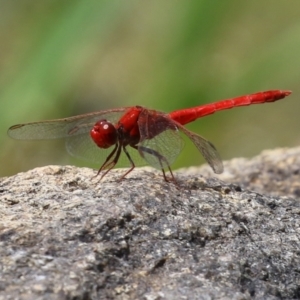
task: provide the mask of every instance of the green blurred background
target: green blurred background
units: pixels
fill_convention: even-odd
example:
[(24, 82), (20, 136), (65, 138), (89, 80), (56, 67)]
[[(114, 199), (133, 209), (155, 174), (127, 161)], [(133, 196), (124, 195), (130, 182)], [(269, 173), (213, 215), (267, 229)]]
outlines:
[[(251, 157), (264, 149), (299, 145), (300, 75), (300, 6), (299, 0), (281, 1), (242, 1), (238, 0), (216, 1), (191, 0), (187, 1), (132, 1), (109, 0), (103, 1), (20, 0), (8, 1), (0, 0), (0, 97), (1, 105), (0, 116), (1, 161), (0, 176), (6, 176), (35, 167), (51, 164), (74, 164), (82, 166), (90, 166), (84, 162), (71, 158), (65, 150), (63, 141), (22, 142), (10, 139), (6, 133), (8, 127), (14, 124), (65, 117), (105, 109), (139, 104), (167, 112), (268, 89), (289, 89), (294, 91), (288, 99), (274, 103), (229, 110), (198, 120), (187, 127), (213, 142), (224, 159), (241, 156)], [(191, 143), (187, 143), (174, 167), (202, 164), (204, 160)]]

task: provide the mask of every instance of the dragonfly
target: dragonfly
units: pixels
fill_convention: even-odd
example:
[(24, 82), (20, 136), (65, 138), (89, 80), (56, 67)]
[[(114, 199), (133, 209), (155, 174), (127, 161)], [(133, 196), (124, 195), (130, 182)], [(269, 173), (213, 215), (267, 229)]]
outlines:
[[(97, 175), (101, 174), (100, 180), (110, 172), (122, 159), (129, 167), (119, 180), (124, 178), (136, 167), (135, 158), (140, 157), (144, 163), (161, 170), (165, 181), (171, 181), (176, 182), (171, 167), (184, 146), (182, 135), (186, 135), (195, 146), (216, 174), (223, 173), (223, 166), (221, 158), (213, 144), (201, 136), (187, 129), (184, 125), (203, 117), (219, 111), (236, 107), (272, 102), (283, 99), (292, 93), (287, 90), (270, 90), (242, 96), (190, 108), (177, 110), (167, 113), (138, 106), (118, 108), (89, 113), (66, 118), (14, 125), (8, 129), (8, 135), (14, 139), (29, 140), (55, 139), (62, 138), (66, 139), (66, 148), (71, 155), (101, 164)], [(166, 175), (166, 171), (170, 171), (170, 179)]]

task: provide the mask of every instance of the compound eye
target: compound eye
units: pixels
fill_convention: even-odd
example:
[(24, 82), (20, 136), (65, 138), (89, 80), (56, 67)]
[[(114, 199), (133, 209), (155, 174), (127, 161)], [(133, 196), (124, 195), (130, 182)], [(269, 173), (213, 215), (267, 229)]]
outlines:
[(116, 143), (118, 139), (117, 131), (114, 125), (110, 122), (104, 119), (97, 122), (96, 122), (94, 126), (90, 132), (90, 134), (93, 140), (97, 145), (98, 147), (103, 148), (108, 148)]

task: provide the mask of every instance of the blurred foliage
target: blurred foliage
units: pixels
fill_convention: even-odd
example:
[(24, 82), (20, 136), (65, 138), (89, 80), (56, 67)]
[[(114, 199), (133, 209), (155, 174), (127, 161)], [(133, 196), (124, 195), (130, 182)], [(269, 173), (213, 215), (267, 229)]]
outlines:
[[(217, 3), (202, 0), (180, 1), (115, 1), (96, 1), (20, 0), (8, 1), (0, 0), (0, 85), (1, 171), (0, 176), (5, 176), (46, 164), (86, 164), (69, 158), (61, 141), (21, 142), (9, 139), (6, 134), (7, 128), (13, 124), (64, 117), (121, 106), (141, 105), (168, 112), (174, 110), (268, 89), (292, 89), (294, 94), (289, 99), (270, 104), (226, 111), (195, 122), (187, 127), (213, 141), (224, 159), (239, 156), (253, 156), (263, 149), (281, 146), (293, 146), (299, 144), (298, 130), (300, 105), (298, 100), (300, 72), (299, 64), (300, 42), (300, 2), (295, 0), (283, 1), (245, 1), (231, 0)], [(191, 143), (187, 144), (174, 167), (200, 164), (204, 160)]]

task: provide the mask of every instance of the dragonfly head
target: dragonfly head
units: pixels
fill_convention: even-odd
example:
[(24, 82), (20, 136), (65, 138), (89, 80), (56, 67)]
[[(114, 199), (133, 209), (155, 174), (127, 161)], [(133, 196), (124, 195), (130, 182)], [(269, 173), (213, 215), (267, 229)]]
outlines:
[(117, 143), (118, 137), (117, 131), (114, 125), (110, 122), (104, 119), (97, 122), (96, 122), (94, 126), (90, 132), (90, 134), (93, 140), (97, 145), (98, 147), (106, 149), (113, 145)]

